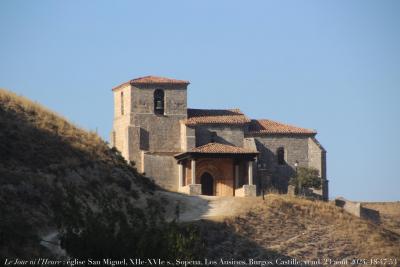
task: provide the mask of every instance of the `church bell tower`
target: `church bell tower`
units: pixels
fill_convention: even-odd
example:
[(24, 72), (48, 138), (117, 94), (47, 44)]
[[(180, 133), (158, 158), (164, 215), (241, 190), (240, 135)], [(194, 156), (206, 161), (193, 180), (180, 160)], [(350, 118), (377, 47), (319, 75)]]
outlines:
[(111, 145), (117, 148), (128, 162), (134, 161), (138, 170), (142, 169), (144, 172), (144, 154), (171, 154), (181, 152), (180, 131), (180, 121), (187, 118), (187, 91), (188, 81), (167, 78), (154, 76), (147, 76), (134, 79), (120, 85), (112, 89), (114, 97), (114, 111), (113, 130), (111, 134)]

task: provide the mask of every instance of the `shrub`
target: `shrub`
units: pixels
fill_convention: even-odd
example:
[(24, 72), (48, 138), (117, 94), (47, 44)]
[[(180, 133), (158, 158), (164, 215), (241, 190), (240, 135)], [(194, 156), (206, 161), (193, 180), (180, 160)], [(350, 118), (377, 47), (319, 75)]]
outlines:
[(290, 184), (294, 186), (298, 189), (307, 188), (313, 188), (320, 189), (321, 187), (321, 179), (319, 176), (319, 172), (317, 169), (306, 167), (299, 167), (296, 172), (296, 175), (290, 180)]
[(61, 245), (71, 257), (96, 259), (111, 258), (125, 258), (134, 256), (138, 258), (159, 258), (165, 260), (172, 260), (178, 258), (192, 260), (196, 257), (202, 257), (204, 252), (204, 245), (200, 237), (199, 229), (195, 226), (188, 224), (179, 224), (175, 222), (165, 222), (163, 215), (163, 206), (157, 201), (148, 199), (146, 209), (137, 208), (129, 203), (123, 204), (115, 200), (117, 196), (112, 196), (101, 204), (96, 211), (90, 209), (79, 204), (78, 195), (74, 189), (67, 189), (68, 200), (62, 203), (63, 214), (80, 214), (74, 217), (63, 218), (60, 229), (61, 235)]

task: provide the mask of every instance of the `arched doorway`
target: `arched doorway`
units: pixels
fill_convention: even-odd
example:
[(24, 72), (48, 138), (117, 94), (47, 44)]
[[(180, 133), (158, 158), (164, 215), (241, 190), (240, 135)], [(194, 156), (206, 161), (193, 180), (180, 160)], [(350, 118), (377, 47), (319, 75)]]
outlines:
[(214, 179), (212, 175), (207, 172), (206, 172), (204, 173), (203, 173), (200, 180), (201, 180), (201, 184), (202, 194), (205, 195), (214, 195)]

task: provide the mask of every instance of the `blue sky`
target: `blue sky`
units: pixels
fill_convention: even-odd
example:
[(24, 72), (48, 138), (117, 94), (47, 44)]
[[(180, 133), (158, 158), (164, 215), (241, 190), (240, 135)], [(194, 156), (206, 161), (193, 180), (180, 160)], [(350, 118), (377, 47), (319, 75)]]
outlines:
[(6, 88), (39, 102), (61, 114), (84, 128), (98, 131), (107, 140), (112, 124), (112, 87), (129, 79), (150, 74), (190, 80), (188, 103), (190, 107), (205, 108), (240, 108), (251, 118), (267, 118), (318, 130), (318, 138), (327, 150), (330, 197), (343, 196), (349, 199), (379, 201), (400, 199), (400, 61), (400, 1), (150, 1), (10, 1), (0, 0), (0, 87)]

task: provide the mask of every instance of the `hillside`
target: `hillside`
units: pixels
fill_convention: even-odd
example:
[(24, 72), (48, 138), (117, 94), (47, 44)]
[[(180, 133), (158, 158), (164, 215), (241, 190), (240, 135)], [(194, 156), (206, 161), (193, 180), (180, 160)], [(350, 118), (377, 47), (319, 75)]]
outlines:
[[(219, 259), (222, 254), (224, 259), (273, 259), (277, 258), (307, 260), (328, 258), (338, 260), (345, 259), (395, 258), (400, 259), (400, 235), (386, 228), (386, 225), (376, 225), (360, 219), (344, 212), (332, 203), (314, 201), (282, 195), (269, 194), (264, 201), (259, 198), (254, 198), (251, 204), (247, 201), (243, 203), (248, 207), (248, 211), (244, 211), (243, 206), (238, 210), (240, 214), (222, 219), (218, 217), (214, 220), (202, 220), (197, 223), (202, 228), (202, 235), (207, 245), (207, 254), (209, 258)], [(235, 208), (234, 203), (230, 207)]]
[(42, 255), (48, 253), (39, 244), (44, 235), (68, 225), (81, 223), (89, 214), (104, 211), (106, 207), (117, 210), (132, 210), (147, 207), (150, 199), (155, 187), (148, 179), (138, 174), (135, 168), (127, 164), (117, 151), (111, 149), (94, 133), (85, 131), (73, 125), (63, 118), (39, 105), (5, 90), (0, 90), (0, 256), (19, 256)]
[(377, 210), (380, 212), (381, 221), (382, 223), (387, 229), (392, 231), (400, 235), (400, 201), (396, 202), (366, 202), (362, 204), (366, 207)]

